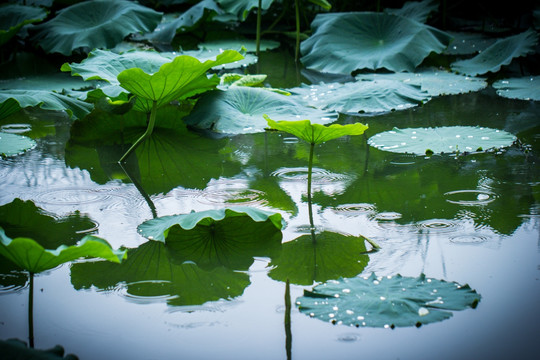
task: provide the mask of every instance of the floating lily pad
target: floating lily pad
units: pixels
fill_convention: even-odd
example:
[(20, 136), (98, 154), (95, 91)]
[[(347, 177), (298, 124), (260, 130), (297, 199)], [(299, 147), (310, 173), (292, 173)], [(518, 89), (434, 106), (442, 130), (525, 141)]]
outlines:
[(105, 262), (88, 262), (74, 264), (71, 268), (71, 281), (75, 289), (87, 289), (94, 286), (100, 289), (111, 289), (123, 287), (130, 298), (134, 298), (140, 300), (165, 299), (170, 306), (200, 305), (210, 301), (216, 301), (220, 299), (230, 299), (241, 295), (245, 289), (250, 283), (248, 274), (223, 268), (216, 268), (210, 271), (201, 270), (195, 263), (180, 263), (175, 260), (164, 243), (156, 241), (149, 241), (134, 249), (128, 249), (127, 258), (122, 264), (116, 264)]
[(113, 250), (108, 242), (103, 239), (90, 235), (85, 236), (78, 244), (69, 246), (63, 245), (53, 250), (43, 248), (39, 243), (32, 239), (23, 237), (19, 237), (12, 239), (7, 236), (0, 226), (0, 254), (21, 268), (33, 273), (39, 273), (53, 268), (64, 263), (84, 257), (90, 257), (101, 258), (113, 262), (120, 263), (125, 257), (127, 253), (123, 250)]
[(22, 27), (28, 24), (35, 23), (43, 20), (47, 16), (47, 12), (43, 9), (38, 7), (11, 4), (0, 7), (0, 45), (4, 44), (17, 34)]
[(471, 77), (440, 70), (432, 69), (423, 69), (413, 73), (405, 73), (407, 72), (384, 74), (362, 74), (355, 77), (359, 80), (388, 80), (401, 81), (406, 84), (420, 86), (421, 90), (426, 92), (430, 96), (450, 95), (461, 94), (482, 90), (487, 87), (487, 83), (485, 79), (476, 77)]
[(377, 134), (368, 139), (368, 144), (381, 150), (400, 153), (410, 153), (418, 155), (437, 153), (449, 153), (462, 152), (485, 151), (489, 149), (506, 147), (511, 146), (516, 139), (514, 135), (502, 130), (481, 127), (463, 126), (450, 126), (452, 127), (395, 129)]
[(312, 23), (313, 35), (301, 43), (302, 63), (308, 68), (323, 72), (348, 74), (358, 69), (367, 69), (374, 70), (384, 68), (395, 72), (406, 71), (412, 72), (431, 52), (440, 53), (450, 44), (451, 37), (446, 33), (416, 21), (392, 14), (363, 12), (353, 12), (351, 13), (334, 13), (318, 14)]
[(509, 65), (514, 58), (520, 57), (534, 52), (539, 36), (536, 31), (530, 29), (522, 33), (499, 40), (471, 59), (457, 61), (451, 64), (452, 70), (461, 73), (474, 76), (499, 71), (503, 65)]
[(428, 20), (428, 18), (432, 13), (437, 11), (439, 7), (439, 2), (432, 0), (424, 0), (422, 1), (408, 1), (403, 4), (402, 8), (396, 9), (385, 9), (384, 11), (391, 14), (397, 15), (414, 20), (419, 22), (424, 23)]
[(327, 124), (337, 120), (337, 113), (304, 106), (290, 97), (261, 88), (245, 87), (232, 87), (225, 91), (214, 91), (204, 94), (198, 101), (190, 115), (184, 118), (185, 122), (190, 126), (219, 133), (236, 134), (263, 132), (267, 125), (263, 115), (267, 113), (270, 117), (293, 121), (308, 118), (314, 123)]
[(410, 85), (398, 80), (387, 79), (383, 77), (371, 80), (343, 83), (323, 83), (316, 85), (304, 85), (290, 90), (292, 94), (300, 97), (302, 102), (309, 106), (315, 107), (326, 110), (333, 110), (342, 113), (356, 113), (360, 112), (373, 113), (407, 109), (418, 105), (428, 101), (430, 97), (426, 92), (421, 90), (415, 83)]
[(469, 307), (475, 308), (482, 297), (467, 285), (460, 285), (456, 283), (427, 278), (423, 275), (417, 278), (397, 276), (378, 278), (374, 274), (366, 278), (359, 277), (341, 279), (316, 286), (312, 291), (304, 291), (304, 296), (297, 298), (296, 303), (301, 312), (315, 318), (332, 323), (360, 327), (397, 327), (418, 326), (447, 319), (452, 316), (452, 311), (464, 310)]
[(491, 85), (497, 90), (497, 94), (503, 97), (513, 99), (540, 101), (540, 76), (531, 76), (529, 77), (515, 78), (498, 80)]
[(131, 1), (120, 0), (114, 1), (95, 0), (81, 2), (58, 11), (56, 17), (42, 24), (35, 26), (36, 33), (33, 40), (48, 53), (60, 53), (64, 55), (69, 55), (77, 49), (87, 52), (95, 48), (112, 48), (129, 34), (140, 32), (151, 32), (161, 20), (162, 14)]
[(5, 157), (14, 156), (19, 155), (35, 147), (37, 143), (32, 139), (22, 135), (0, 132), (0, 156)]
[(343, 277), (352, 277), (361, 273), (369, 262), (369, 258), (366, 254), (366, 238), (344, 235), (331, 232), (323, 232), (315, 235), (315, 244), (311, 234), (304, 235), (283, 244), (280, 256), (272, 260), (268, 265), (271, 269), (268, 275), (273, 279), (281, 281), (289, 279), (292, 284), (303, 285), (312, 285), (317, 282), (322, 282)]
[(93, 108), (93, 104), (85, 102), (73, 97), (48, 90), (14, 89), (0, 90), (0, 118), (8, 116), (14, 113), (22, 108), (38, 106), (43, 110), (64, 111), (72, 118), (76, 118), (80, 119), (85, 117)]
[[(226, 39), (212, 40), (201, 43), (198, 44), (198, 48), (202, 50), (217, 50), (221, 51), (227, 49), (233, 49), (239, 51), (243, 49), (248, 52), (256, 52), (256, 43), (254, 40), (242, 38), (236, 38), (232, 39)], [(263, 39), (260, 42), (260, 51), (271, 50), (277, 48), (281, 45), (278, 41)]]
[(444, 52), (444, 54), (455, 55), (473, 55), (483, 51), (498, 40), (487, 36), (482, 33), (475, 33), (453, 32), (449, 31), (448, 33), (454, 38), (448, 48)]

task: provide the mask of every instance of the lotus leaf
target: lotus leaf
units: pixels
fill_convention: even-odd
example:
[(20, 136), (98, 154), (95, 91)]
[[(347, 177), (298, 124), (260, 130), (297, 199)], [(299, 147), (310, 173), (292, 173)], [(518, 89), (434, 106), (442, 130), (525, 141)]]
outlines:
[[(240, 217), (241, 218), (250, 219), (255, 223), (270, 222), (275, 229), (281, 230), (283, 226), (283, 220), (280, 214), (249, 207), (238, 206), (238, 207), (215, 210), (210, 210), (177, 215), (166, 216), (156, 219), (149, 220), (138, 226), (140, 234), (152, 240), (165, 242), (169, 233), (169, 229), (176, 225), (185, 230), (193, 230), (197, 227), (203, 227), (205, 232), (213, 225), (217, 225), (221, 220)], [(233, 226), (229, 229), (225, 224), (219, 231), (224, 234), (228, 232), (234, 233), (237, 229)], [(215, 228), (213, 236), (219, 236)]]
[[(256, 55), (250, 54), (243, 54), (243, 58), (238, 59), (231, 62), (218, 64), (212, 68), (215, 70), (233, 69), (240, 68), (244, 68), (249, 65), (257, 63), (258, 59)], [(203, 50), (199, 50), (183, 51), (180, 55), (186, 55), (194, 57), (202, 61), (206, 61), (220, 55), (224, 51), (219, 49), (205, 49)], [(242, 53), (245, 51), (241, 49)]]
[(503, 97), (513, 99), (529, 100), (540, 101), (540, 76), (531, 76), (528, 77), (504, 79), (496, 81), (491, 85), (497, 90), (497, 94)]
[(66, 111), (71, 118), (76, 118), (80, 119), (85, 117), (93, 109), (93, 105), (69, 96), (46, 90), (33, 90), (15, 89), (13, 90), (0, 90), (0, 118), (6, 117), (22, 108), (38, 106), (43, 110)]
[(369, 277), (364, 277), (345, 278), (319, 285), (314, 287), (313, 291), (304, 291), (304, 296), (297, 298), (296, 303), (301, 312), (315, 318), (335, 324), (340, 324), (359, 327), (395, 327), (418, 326), (451, 318), (453, 311), (463, 310), (469, 307), (475, 308), (482, 297), (467, 285), (460, 285), (454, 282), (427, 278), (423, 274), (417, 278), (397, 276), (389, 277), (377, 277), (373, 274)]
[(4, 44), (17, 34), (22, 27), (29, 24), (41, 21), (47, 16), (47, 12), (43, 9), (38, 7), (11, 4), (0, 7), (0, 45)]
[[(256, 52), (256, 42), (252, 40), (244, 38), (235, 38), (231, 39), (226, 39), (212, 40), (201, 43), (198, 44), (198, 48), (202, 50), (217, 50), (221, 51), (227, 49), (233, 49), (239, 51), (243, 49), (247, 52)], [(276, 41), (272, 40), (267, 40), (265, 39), (260, 41), (260, 50), (271, 50), (279, 47), (280, 43)]]
[(453, 32), (449, 31), (448, 33), (453, 37), (452, 43), (450, 45), (444, 52), (444, 54), (453, 55), (473, 55), (483, 51), (498, 40), (481, 33)]
[(127, 259), (121, 264), (116, 264), (105, 262), (90, 262), (74, 264), (71, 268), (71, 281), (75, 289), (84, 289), (95, 286), (101, 289), (110, 289), (125, 285), (128, 295), (140, 299), (157, 297), (161, 298), (165, 297), (168, 304), (174, 306), (201, 305), (209, 301), (216, 301), (220, 299), (230, 299), (241, 295), (250, 282), (248, 274), (223, 268), (216, 268), (210, 271), (202, 270), (192, 263), (178, 263), (171, 254), (167, 246), (161, 242), (149, 241), (134, 249), (129, 249)]
[(315, 235), (317, 242), (313, 242), (312, 235), (308, 234), (299, 237), (282, 245), (281, 255), (273, 259), (268, 265), (271, 269), (268, 274), (272, 279), (283, 281), (289, 279), (292, 284), (303, 285), (311, 285), (315, 282), (322, 282), (333, 279), (356, 276), (362, 272), (369, 261), (364, 238), (339, 234), (326, 231)]
[(9, 260), (18, 266), (32, 273), (39, 273), (56, 267), (64, 263), (78, 259), (82, 257), (92, 257), (101, 258), (113, 262), (120, 263), (126, 256), (125, 250), (113, 250), (108, 242), (103, 239), (90, 235), (85, 236), (78, 244), (69, 246), (63, 245), (54, 250), (49, 250), (44, 248), (33, 239), (23, 237), (19, 237), (12, 239), (7, 236), (0, 226), (0, 253)]
[(402, 8), (398, 9), (385, 9), (385, 12), (396, 15), (400, 16), (423, 23), (425, 23), (430, 15), (438, 10), (439, 4), (437, 1), (431, 0), (425, 0), (421, 1), (409, 1), (404, 3)]
[(449, 44), (451, 37), (446, 33), (418, 22), (395, 15), (382, 13), (354, 12), (352, 13), (336, 13), (318, 14), (312, 23), (313, 34), (301, 44), (302, 62), (307, 68), (313, 69), (323, 72), (348, 74), (358, 69), (366, 69), (375, 70), (385, 68), (394, 72), (406, 71), (413, 72), (418, 65), (432, 52), (441, 53)]
[(242, 59), (242, 55), (234, 50), (227, 50), (216, 56), (216, 60), (207, 60), (203, 62), (191, 56), (183, 55), (176, 57), (172, 62), (163, 64), (157, 72), (150, 74), (139, 68), (133, 68), (122, 71), (118, 76), (118, 80), (121, 86), (138, 97), (137, 101), (134, 109), (150, 112), (152, 108), (152, 103), (155, 102), (158, 107), (183, 97), (187, 97), (204, 92), (216, 87), (219, 83), (219, 78), (216, 76), (208, 78), (205, 73), (213, 67), (221, 64), (228, 63)]
[(6, 157), (19, 155), (35, 147), (37, 142), (27, 137), (22, 135), (0, 132), (0, 157)]
[(57, 12), (54, 18), (42, 24), (35, 26), (36, 33), (33, 40), (48, 53), (60, 53), (64, 55), (70, 55), (75, 49), (82, 49), (85, 53), (95, 48), (111, 48), (120, 42), (128, 35), (132, 33), (152, 31), (161, 20), (162, 14), (131, 1), (120, 0), (114, 1), (94, 0), (77, 3)]
[[(236, 16), (238, 20), (244, 21), (247, 17), (250, 11), (254, 8), (258, 8), (258, 0), (215, 0), (227, 13), (232, 14)], [(267, 10), (273, 2), (275, 0), (262, 0), (261, 7), (263, 10)]]
[(495, 148), (496, 149), (510, 146), (517, 139), (514, 135), (502, 130), (481, 127), (465, 126), (449, 126), (451, 127), (395, 129), (377, 134), (368, 139), (368, 144), (381, 150), (402, 153), (410, 153), (418, 155), (423, 155), (427, 153), (446, 153), (465, 152), (484, 151)]
[(155, 44), (170, 44), (178, 31), (186, 31), (192, 28), (208, 14), (211, 13), (218, 14), (222, 12), (221, 8), (216, 3), (214, 0), (202, 0), (183, 13), (179, 14), (168, 14), (164, 15), (162, 22), (155, 28), (153, 32), (142, 36), (142, 38), (150, 41)]
[(499, 71), (502, 65), (509, 65), (514, 58), (524, 56), (534, 52), (539, 37), (536, 31), (529, 29), (528, 31), (499, 40), (471, 59), (457, 61), (451, 64), (452, 70), (461, 73), (473, 76)]
[(303, 101), (306, 105), (315, 107), (326, 110), (331, 110), (343, 113), (356, 113), (360, 112), (375, 113), (407, 109), (429, 101), (430, 97), (426, 92), (421, 90), (419, 86), (396, 80), (379, 78), (371, 80), (351, 82), (342, 84), (338, 83), (322, 83), (318, 85), (304, 85), (289, 90), (294, 94), (301, 97)]
[(267, 124), (262, 115), (268, 114), (272, 117), (281, 118), (293, 121), (305, 117), (311, 118), (314, 123), (328, 124), (337, 119), (337, 113), (307, 107), (288, 97), (262, 88), (242, 87), (232, 87), (225, 91), (213, 91), (205, 94), (198, 101), (190, 115), (184, 118), (186, 124), (200, 129), (209, 130), (220, 133), (237, 134), (262, 132)]
[(266, 116), (264, 116), (267, 121), (270, 128), (289, 133), (311, 144), (318, 144), (344, 136), (351, 135), (361, 135), (369, 126), (359, 123), (349, 124), (345, 125), (335, 124), (328, 126), (317, 124), (312, 124), (309, 120), (289, 121), (275, 121)]
[(282, 236), (281, 232), (282, 222), (280, 213), (270, 213), (253, 208), (245, 207), (237, 207), (227, 209), (202, 211), (183, 215), (168, 216), (150, 220), (140, 225), (139, 229), (144, 236), (161, 240), (165, 237), (167, 247), (178, 263), (193, 262), (203, 269), (212, 269), (218, 267), (225, 267), (230, 269), (247, 271), (252, 264), (255, 256), (271, 257), (280, 250)]
[(432, 69), (424, 69), (413, 73), (409, 73), (373, 74), (363, 74), (355, 76), (359, 80), (388, 80), (401, 81), (407, 84), (412, 85), (420, 86), (420, 88), (431, 96), (450, 95), (460, 94), (482, 90), (487, 87), (487, 83), (484, 78), (470, 77), (449, 72)]

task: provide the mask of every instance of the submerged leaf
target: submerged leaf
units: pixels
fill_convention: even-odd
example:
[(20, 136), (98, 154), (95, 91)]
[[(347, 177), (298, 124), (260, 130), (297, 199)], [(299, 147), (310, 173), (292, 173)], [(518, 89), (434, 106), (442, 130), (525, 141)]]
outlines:
[(270, 128), (289, 133), (311, 144), (318, 144), (344, 136), (351, 135), (361, 135), (369, 126), (359, 123), (349, 124), (345, 125), (335, 124), (328, 126), (317, 124), (312, 124), (310, 120), (288, 121), (274, 121), (265, 115), (264, 117), (267, 121)]
[(16, 265), (32, 273), (37, 273), (54, 268), (64, 263), (84, 257), (92, 257), (101, 258), (113, 262), (120, 263), (126, 256), (125, 250), (113, 250), (108, 242), (103, 239), (90, 235), (85, 236), (78, 244), (69, 246), (63, 245), (54, 250), (49, 250), (44, 248), (33, 239), (23, 237), (19, 237), (12, 239), (7, 236), (2, 228), (0, 228), (0, 253)]
[(530, 29), (522, 33), (499, 40), (471, 59), (457, 61), (451, 64), (452, 70), (461, 73), (474, 76), (491, 72), (496, 72), (500, 70), (501, 66), (505, 65), (509, 65), (514, 58), (520, 57), (534, 52), (539, 36), (536, 31)]
[(32, 139), (22, 135), (0, 132), (0, 157), (6, 157), (19, 155), (35, 147), (37, 143)]
[(447, 47), (451, 39), (448, 34), (426, 25), (400, 16), (382, 13), (358, 12), (336, 13), (318, 14), (312, 23), (313, 35), (301, 44), (302, 62), (307, 68), (313, 69), (323, 72), (348, 74), (358, 69), (369, 69), (374, 70), (384, 68), (393, 71), (413, 71), (431, 52), (440, 53)]
[(95, 48), (111, 48), (120, 42), (128, 35), (132, 33), (152, 31), (158, 24), (161, 19), (162, 14), (131, 1), (120, 0), (114, 1), (94, 0), (81, 2), (68, 7), (58, 12), (56, 17), (45, 23), (35, 26), (37, 33), (32, 39), (48, 53), (60, 53), (64, 55), (70, 55), (75, 49), (82, 49), (85, 53)]
[(206, 271), (200, 269), (197, 265), (188, 262), (180, 263), (173, 257), (165, 243), (154, 241), (149, 241), (134, 249), (129, 249), (127, 253), (127, 259), (120, 264), (99, 261), (74, 264), (71, 268), (71, 281), (75, 289), (82, 289), (94, 287), (101, 289), (124, 288), (129, 297), (142, 301), (166, 300), (169, 305), (176, 306), (201, 305), (209, 301), (216, 301), (222, 299), (230, 299), (241, 295), (246, 287), (250, 284), (248, 273), (234, 271), (221, 267)]
[(311, 234), (304, 235), (282, 245), (281, 255), (271, 261), (268, 266), (272, 269), (268, 273), (272, 279), (283, 281), (289, 279), (291, 283), (299, 285), (311, 285), (315, 282), (322, 282), (343, 277), (350, 277), (355, 276), (362, 272), (370, 260), (366, 252), (366, 240), (362, 237), (349, 236), (331, 232), (323, 232), (317, 235), (315, 244)]
[(463, 310), (469, 307), (475, 308), (482, 297), (467, 285), (462, 286), (454, 282), (447, 282), (443, 280), (429, 279), (422, 275), (417, 278), (397, 276), (377, 278), (373, 273), (369, 278), (358, 277), (341, 279), (316, 286), (312, 291), (304, 291), (304, 296), (297, 298), (296, 303), (301, 312), (317, 319), (336, 324), (360, 327), (395, 327), (418, 326), (451, 318), (453, 311)]
[(238, 134), (263, 132), (267, 124), (263, 117), (264, 114), (293, 121), (304, 117), (311, 118), (313, 122), (324, 124), (331, 123), (337, 119), (337, 113), (308, 107), (303, 105), (287, 96), (270, 91), (263, 88), (243, 87), (230, 87), (227, 91), (213, 91), (206, 94), (199, 99), (190, 115), (184, 118), (186, 124), (200, 129), (229, 134)]
[(498, 95), (503, 97), (512, 99), (529, 100), (540, 101), (540, 76), (531, 76), (528, 77), (504, 79), (496, 81), (492, 85), (497, 91)]
[(451, 127), (393, 129), (393, 130), (380, 133), (375, 135), (368, 139), (368, 144), (381, 150), (400, 153), (412, 153), (418, 155), (424, 155), (428, 149), (432, 153), (445, 153), (466, 152), (483, 151), (495, 148), (501, 148), (510, 146), (517, 139), (514, 135), (502, 130), (481, 127), (463, 126), (449, 126)]

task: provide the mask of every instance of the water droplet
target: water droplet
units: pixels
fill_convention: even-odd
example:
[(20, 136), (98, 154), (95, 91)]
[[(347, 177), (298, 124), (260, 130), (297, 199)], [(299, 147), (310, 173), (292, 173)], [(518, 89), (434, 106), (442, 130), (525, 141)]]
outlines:
[(428, 309), (424, 307), (420, 307), (418, 310), (418, 315), (421, 316), (425, 316), (429, 314), (429, 310)]

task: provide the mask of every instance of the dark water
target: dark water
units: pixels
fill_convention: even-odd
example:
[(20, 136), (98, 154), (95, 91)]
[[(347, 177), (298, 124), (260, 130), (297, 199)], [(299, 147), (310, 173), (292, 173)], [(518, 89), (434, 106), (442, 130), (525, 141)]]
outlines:
[[(540, 107), (534, 102), (503, 99), (489, 89), (476, 93), (435, 98), (421, 107), (375, 116), (341, 116), (340, 123), (362, 122), (370, 124), (365, 136), (342, 138), (316, 146), (313, 179), (313, 211), (316, 230), (370, 238), (381, 246), (381, 251), (368, 254), (360, 276), (420, 276), (468, 284), (482, 296), (477, 308), (453, 312), (452, 318), (417, 328), (413, 326), (393, 329), (350, 327), (310, 318), (293, 306), (296, 299), (313, 286), (291, 283), (292, 313), (289, 337), (285, 327), (285, 283), (271, 273), (275, 268), (268, 257), (255, 257), (248, 269), (199, 272), (190, 264), (170, 264), (175, 279), (137, 280), (135, 275), (122, 276), (86, 262), (64, 265), (37, 276), (34, 315), (36, 348), (49, 348), (59, 343), (82, 359), (286, 359), (286, 341), (292, 343), (290, 353), (294, 359), (533, 359), (538, 351), (537, 323), (540, 319), (540, 180), (538, 164), (540, 153)], [(71, 122), (61, 114), (28, 109), (3, 121), (4, 129), (35, 137), (39, 145), (22, 156), (0, 160), (0, 206), (17, 199), (30, 200), (48, 214), (61, 219), (75, 212), (89, 220), (76, 231), (95, 234), (108, 240), (115, 249), (122, 246), (138, 250), (133, 256), (148, 260), (147, 269), (162, 250), (138, 234), (136, 226), (153, 217), (243, 205), (280, 212), (284, 218), (283, 245), (309, 232), (306, 190), (308, 146), (292, 136), (273, 132), (212, 139), (182, 130), (177, 133), (158, 130), (123, 169), (115, 163), (125, 149), (114, 143), (96, 141), (86, 126)], [(394, 128), (447, 126), (476, 125), (505, 130), (517, 136), (521, 143), (500, 152), (425, 157), (384, 152), (368, 146), (365, 140), (376, 133)], [(25, 275), (4, 270), (0, 292), (0, 338), (27, 339), (27, 285)], [(303, 79), (292, 67), (281, 66), (271, 85), (285, 87)], [(212, 290), (224, 282), (229, 298), (214, 300)], [(34, 233), (47, 232), (47, 228), (36, 228)]]

